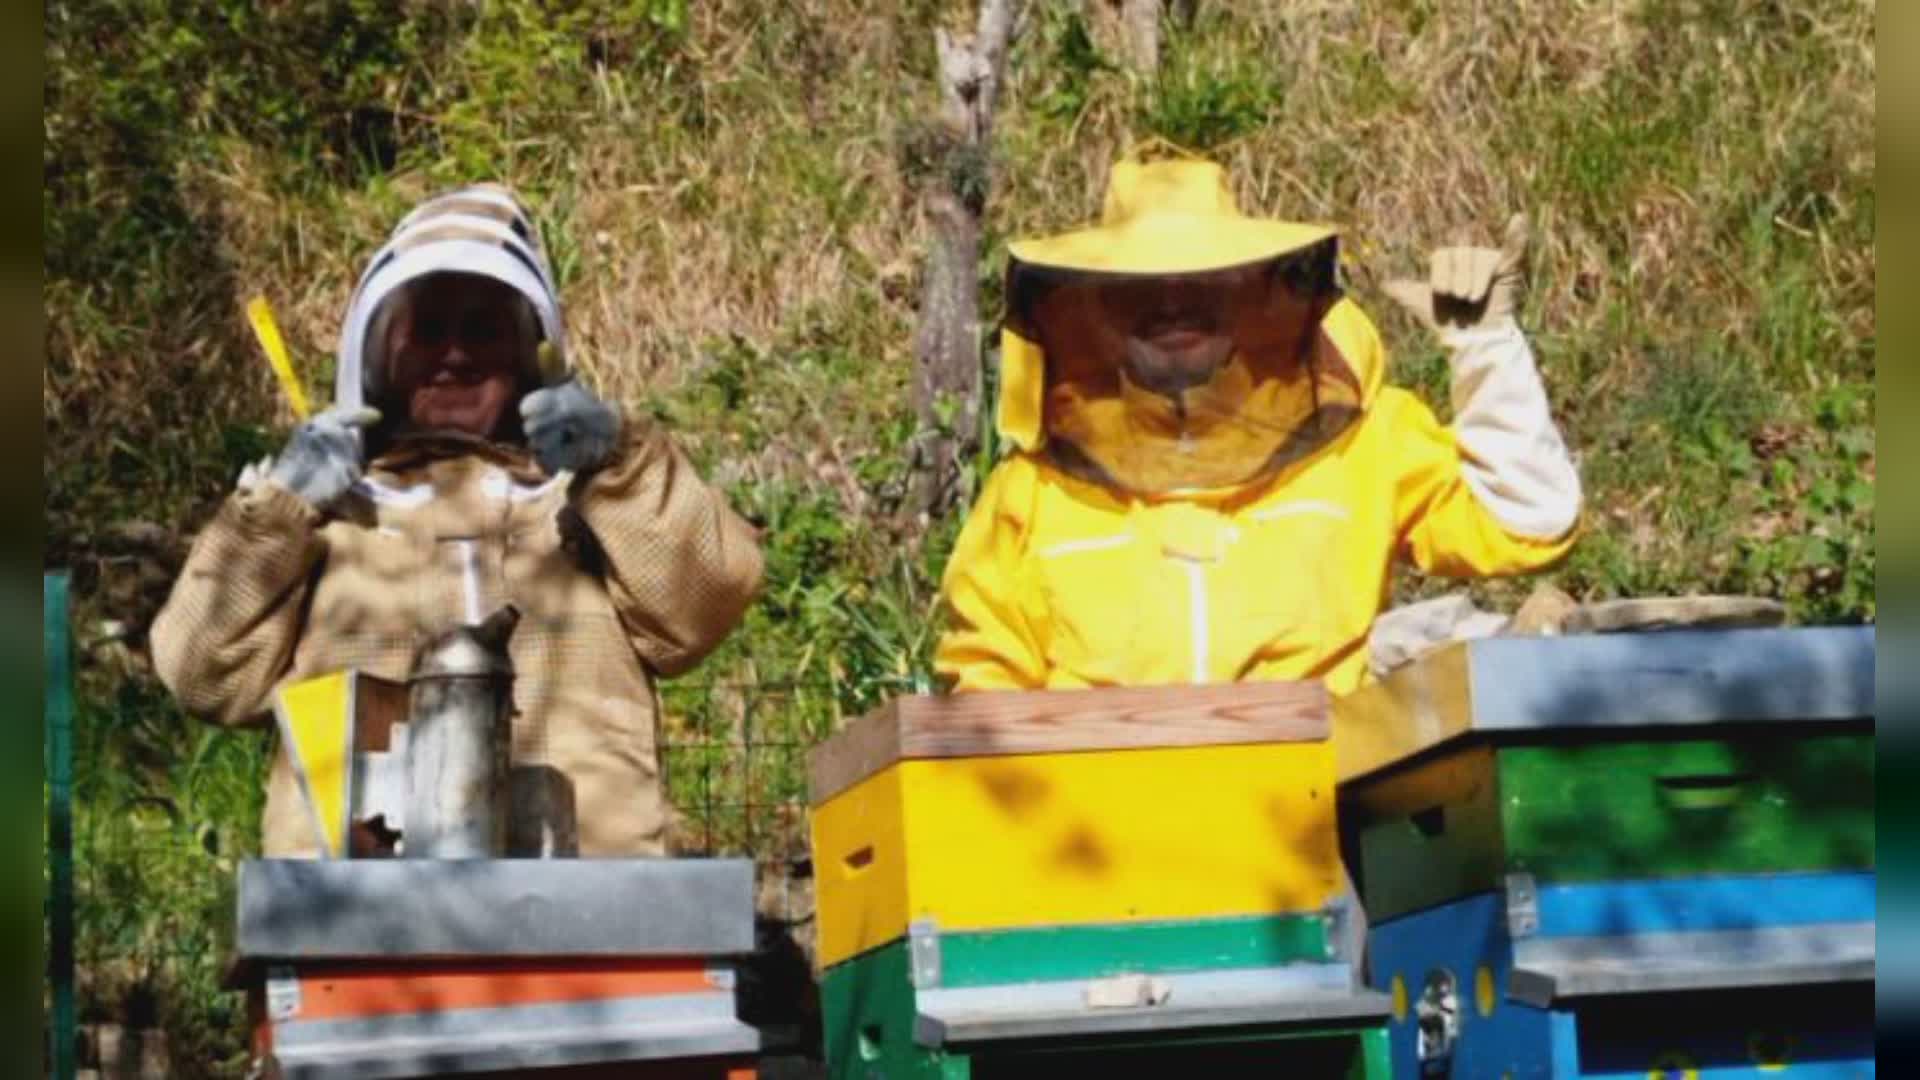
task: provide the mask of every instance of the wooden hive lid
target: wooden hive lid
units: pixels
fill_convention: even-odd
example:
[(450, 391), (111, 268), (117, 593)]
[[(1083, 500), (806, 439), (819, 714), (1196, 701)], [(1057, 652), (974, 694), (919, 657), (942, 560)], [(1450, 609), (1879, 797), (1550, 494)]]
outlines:
[(1453, 740), (1538, 738), (1547, 731), (1578, 739), (1599, 731), (1715, 724), (1849, 722), (1870, 719), (1874, 713), (1875, 638), (1873, 626), (1782, 629), (1686, 630), (1537, 637), (1494, 637), (1446, 645), (1337, 701), (1335, 709), (1335, 743), (1340, 783), (1357, 780)]
[(1318, 681), (1284, 681), (1202, 686), (979, 692), (946, 696), (916, 695), (898, 697), (849, 724), (813, 750), (809, 758), (810, 800), (815, 806), (900, 760), (1322, 740), (1330, 734), (1330, 699)]

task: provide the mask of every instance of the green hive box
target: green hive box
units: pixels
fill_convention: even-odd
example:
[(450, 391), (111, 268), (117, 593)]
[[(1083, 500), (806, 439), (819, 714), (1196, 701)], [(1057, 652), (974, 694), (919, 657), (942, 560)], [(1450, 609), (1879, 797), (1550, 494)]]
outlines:
[(1527, 874), (1538, 884), (1873, 868), (1875, 842), (1872, 629), (1851, 627), (1783, 630), (1691, 631), (1556, 638), (1496, 638), (1451, 645), (1336, 703), (1336, 748), (1349, 853), (1357, 848), (1362, 891), (1371, 923), (1502, 886), (1508, 874)]
[[(1283, 1066), (1300, 1077), (1384, 1080), (1389, 1071), (1382, 995), (1351, 993), (1347, 964), (1316, 963), (1331, 948), (1318, 921), (1232, 920), (1144, 927), (1007, 932), (961, 936), (943, 942), (921, 933), (830, 968), (821, 979), (828, 1059), (836, 1077), (986, 1077), (1055, 1075), (1129, 1067), (1198, 1067), (1205, 1073), (1267, 1071)], [(1134, 1009), (1088, 1010), (1082, 992), (1088, 978), (1119, 972), (1155, 973), (1170, 994), (1165, 1004)]]

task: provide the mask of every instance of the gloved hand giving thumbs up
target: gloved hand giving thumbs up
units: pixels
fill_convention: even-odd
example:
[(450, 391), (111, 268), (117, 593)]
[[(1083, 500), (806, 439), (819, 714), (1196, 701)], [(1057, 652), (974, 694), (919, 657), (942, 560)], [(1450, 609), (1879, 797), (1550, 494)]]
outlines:
[(317, 510), (326, 511), (360, 479), (363, 469), (362, 429), (379, 421), (381, 414), (371, 407), (334, 406), (299, 425), (267, 471), (267, 478), (304, 499)]
[(1491, 328), (1513, 318), (1523, 283), (1529, 231), (1527, 217), (1517, 213), (1508, 220), (1500, 249), (1459, 245), (1440, 249), (1431, 254), (1429, 280), (1389, 280), (1382, 287), (1388, 296), (1409, 310), (1420, 321), (1434, 330)]
[(602, 466), (616, 449), (620, 435), (620, 415), (575, 377), (568, 377), (559, 383), (528, 394), (519, 405), (529, 445), (541, 467), (551, 476), (568, 470), (578, 473), (589, 472)]

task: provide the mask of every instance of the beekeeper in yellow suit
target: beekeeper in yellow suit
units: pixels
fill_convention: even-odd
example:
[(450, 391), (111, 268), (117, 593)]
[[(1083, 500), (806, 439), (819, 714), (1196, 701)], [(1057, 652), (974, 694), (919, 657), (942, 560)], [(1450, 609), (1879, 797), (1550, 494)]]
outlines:
[(1525, 219), (1513, 220), (1503, 249), (1449, 248), (1433, 254), (1429, 282), (1393, 282), (1387, 292), (1435, 330), (1450, 352), (1453, 424), (1444, 426), (1417, 396), (1384, 383), (1386, 358), (1376, 326), (1337, 285), (1335, 229), (1242, 216), (1216, 163), (1188, 158), (1116, 164), (1098, 226), (1011, 245), (997, 429), (1017, 450), (992, 472), (960, 536), (943, 581), (952, 624), (937, 648), (936, 668), (959, 691), (1321, 678), (1336, 694), (1354, 689), (1364, 677), (1369, 627), (1386, 602), (1396, 560), (1448, 576), (1498, 575), (1546, 567), (1570, 549), (1582, 500), (1578, 476), (1553, 421), (1530, 348), (1514, 320), (1526, 235)]

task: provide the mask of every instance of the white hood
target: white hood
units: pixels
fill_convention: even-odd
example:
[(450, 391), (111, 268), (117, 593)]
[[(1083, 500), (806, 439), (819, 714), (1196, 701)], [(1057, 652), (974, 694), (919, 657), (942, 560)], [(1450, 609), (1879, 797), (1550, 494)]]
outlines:
[(385, 378), (384, 341), (370, 335), (385, 304), (410, 284), (434, 273), (459, 272), (483, 275), (513, 288), (530, 302), (541, 336), (557, 353), (554, 371), (565, 371), (565, 341), (558, 296), (552, 274), (530, 217), (510, 192), (497, 184), (481, 184), (442, 194), (423, 203), (405, 217), (369, 263), (353, 293), (342, 324), (336, 368), (335, 404), (357, 407), (368, 402)]

